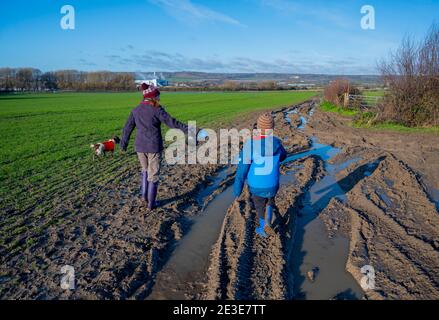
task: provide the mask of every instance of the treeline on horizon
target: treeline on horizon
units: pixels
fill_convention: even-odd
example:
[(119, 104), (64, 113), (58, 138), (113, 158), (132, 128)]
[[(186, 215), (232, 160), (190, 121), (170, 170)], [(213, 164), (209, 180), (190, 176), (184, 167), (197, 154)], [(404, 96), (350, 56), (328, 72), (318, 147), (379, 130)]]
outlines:
[[(39, 69), (33, 68), (0, 68), (0, 92), (28, 92), (55, 91), (59, 90), (64, 91), (136, 91), (135, 73), (127, 72), (118, 72), (102, 71), (88, 72), (73, 70), (62, 70), (42, 73)], [(259, 91), (284, 90), (307, 90), (307, 86), (292, 86), (272, 80), (254, 81), (225, 80), (221, 83), (205, 81), (196, 81), (163, 87), (162, 90), (169, 91)]]
[(83, 91), (127, 91), (136, 89), (134, 74), (127, 72), (112, 72), (106, 71), (86, 72), (74, 70), (62, 70), (50, 72), (43, 72), (38, 69), (32, 68), (0, 68), (0, 91), (7, 92), (27, 92), (50, 91), (62, 90)]

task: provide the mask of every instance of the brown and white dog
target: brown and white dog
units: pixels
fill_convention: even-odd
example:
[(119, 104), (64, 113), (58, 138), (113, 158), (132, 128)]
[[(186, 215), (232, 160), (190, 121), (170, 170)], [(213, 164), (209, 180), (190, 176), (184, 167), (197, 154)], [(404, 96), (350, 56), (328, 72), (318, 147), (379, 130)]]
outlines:
[(120, 143), (120, 141), (119, 137), (115, 136), (114, 138), (100, 143), (95, 144), (91, 144), (90, 146), (96, 156), (102, 156), (106, 154), (107, 152), (111, 152), (113, 155), (115, 150), (115, 146)]

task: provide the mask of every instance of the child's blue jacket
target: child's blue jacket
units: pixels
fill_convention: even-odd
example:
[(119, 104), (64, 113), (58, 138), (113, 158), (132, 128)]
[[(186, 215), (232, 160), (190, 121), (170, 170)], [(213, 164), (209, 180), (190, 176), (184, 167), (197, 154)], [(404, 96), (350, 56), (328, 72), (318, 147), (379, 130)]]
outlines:
[(234, 194), (237, 198), (241, 194), (246, 180), (251, 194), (265, 198), (271, 198), (275, 196), (279, 188), (279, 171), (280, 163), (286, 159), (287, 154), (279, 138), (272, 136), (259, 136), (245, 142), (239, 156), (239, 161), (234, 184)]

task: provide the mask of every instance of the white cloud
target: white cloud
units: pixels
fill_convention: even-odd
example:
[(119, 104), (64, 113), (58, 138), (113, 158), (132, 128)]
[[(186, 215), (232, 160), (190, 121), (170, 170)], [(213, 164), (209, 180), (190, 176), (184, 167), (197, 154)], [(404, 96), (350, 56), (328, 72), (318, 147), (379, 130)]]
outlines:
[(252, 73), (256, 72), (296, 73), (350, 74), (368, 74), (375, 73), (374, 67), (366, 65), (354, 58), (349, 57), (337, 58), (332, 56), (322, 55), (316, 52), (308, 52), (307, 55), (293, 55), (289, 57), (279, 58), (273, 57), (272, 59), (262, 60), (244, 56), (232, 57), (228, 59), (213, 56), (209, 57), (191, 57), (178, 53), (173, 53), (149, 50), (140, 54), (136, 54), (123, 58), (118, 58), (111, 55), (107, 56), (111, 63), (120, 65), (122, 70), (137, 70), (141, 69), (171, 71), (191, 71), (214, 72), (239, 72)]
[(166, 10), (170, 14), (176, 18), (183, 21), (188, 22), (193, 22), (193, 20), (202, 21), (219, 22), (239, 26), (243, 26), (239, 21), (222, 13), (213, 10), (201, 5), (195, 4), (190, 0), (147, 0), (151, 3), (159, 6)]

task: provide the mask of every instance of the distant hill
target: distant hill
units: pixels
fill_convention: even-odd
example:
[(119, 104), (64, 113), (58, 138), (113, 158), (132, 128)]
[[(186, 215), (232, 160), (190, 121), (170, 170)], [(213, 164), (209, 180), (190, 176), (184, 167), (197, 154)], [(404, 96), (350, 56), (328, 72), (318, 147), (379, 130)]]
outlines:
[[(222, 83), (225, 81), (255, 82), (266, 81), (284, 82), (288, 84), (311, 84), (316, 86), (320, 86), (328, 84), (331, 81), (338, 78), (345, 78), (354, 84), (365, 85), (378, 85), (382, 84), (381, 77), (377, 75), (335, 75), (313, 74), (295, 74), (273, 73), (214, 73), (196, 72), (182, 71), (180, 72), (157, 72), (160, 76), (165, 78), (171, 82), (197, 82)], [(152, 74), (152, 72), (144, 72), (140, 73), (136, 73), (136, 75), (143, 74)]]

